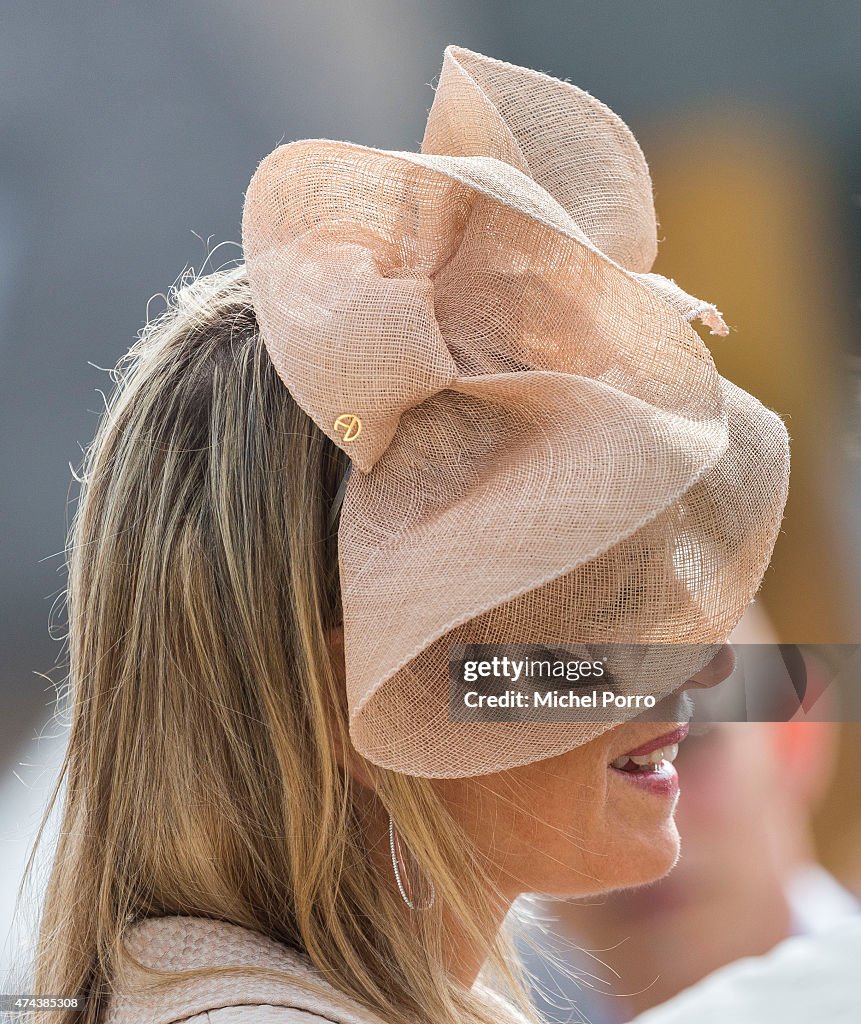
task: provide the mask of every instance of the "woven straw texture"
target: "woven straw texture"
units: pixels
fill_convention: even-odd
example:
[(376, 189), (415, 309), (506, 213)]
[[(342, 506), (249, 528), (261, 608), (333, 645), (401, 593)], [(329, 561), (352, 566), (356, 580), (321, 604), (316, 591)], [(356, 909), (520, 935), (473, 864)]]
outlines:
[(420, 153), (384, 151), (338, 141), (304, 140), (281, 146), (262, 161), (247, 190), (243, 219), (244, 252), (258, 320), (276, 370), (299, 403), (354, 463), (340, 519), (339, 543), (351, 733), (356, 748), (372, 762), (410, 774), (450, 777), (491, 772), (562, 753), (610, 728), (621, 716), (591, 722), (453, 723), (448, 710), (448, 656), (451, 643), (649, 643), (660, 652), (637, 677), (636, 692), (666, 694), (700, 666), (680, 666), (675, 646), (723, 642), (760, 586), (779, 528), (788, 489), (788, 437), (780, 418), (720, 375), (691, 321), (699, 317), (717, 335), (728, 331), (717, 309), (650, 271), (658, 241), (651, 180), (643, 154), (626, 125), (604, 105), (573, 85), (456, 47), (447, 47)]

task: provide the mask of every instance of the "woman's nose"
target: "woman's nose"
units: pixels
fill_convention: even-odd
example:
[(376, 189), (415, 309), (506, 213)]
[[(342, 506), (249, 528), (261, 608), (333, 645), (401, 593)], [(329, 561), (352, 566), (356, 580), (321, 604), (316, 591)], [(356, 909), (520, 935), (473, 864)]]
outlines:
[(735, 654), (731, 645), (723, 644), (714, 657), (697, 673), (689, 678), (681, 690), (711, 687), (722, 681), (733, 673), (736, 663)]

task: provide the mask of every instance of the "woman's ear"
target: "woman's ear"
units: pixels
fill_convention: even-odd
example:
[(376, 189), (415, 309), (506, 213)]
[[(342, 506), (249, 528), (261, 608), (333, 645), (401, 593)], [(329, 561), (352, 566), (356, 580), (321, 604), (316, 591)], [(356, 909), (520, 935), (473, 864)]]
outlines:
[(328, 629), (327, 638), (334, 673), (339, 689), (339, 711), (343, 712), (341, 718), (332, 721), (330, 730), (335, 748), (335, 756), (338, 763), (342, 768), (346, 768), (354, 782), (366, 789), (374, 791), (375, 787), (368, 770), (367, 762), (355, 749), (350, 741), (346, 724), (348, 720), (345, 695), (346, 681), (343, 626), (339, 625)]

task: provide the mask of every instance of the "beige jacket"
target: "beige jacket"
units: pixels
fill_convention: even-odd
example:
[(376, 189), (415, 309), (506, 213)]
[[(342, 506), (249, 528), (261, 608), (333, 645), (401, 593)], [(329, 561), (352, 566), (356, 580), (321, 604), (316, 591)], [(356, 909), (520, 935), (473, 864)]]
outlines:
[[(227, 966), (276, 968), (283, 976), (275, 980), (246, 974), (176, 981), (161, 991), (148, 991), (140, 973), (126, 977), (108, 1004), (104, 1024), (331, 1024), (386, 1024), (381, 1020), (322, 980), (299, 953), (249, 930), (219, 921), (189, 917), (150, 918), (131, 927), (128, 938), (129, 948), (142, 963), (161, 969), (178, 972), (202, 967)], [(506, 1004), (484, 987), (480, 993), (499, 1009), (498, 1020), (522, 1024), (522, 1017), (513, 1016)], [(321, 992), (307, 992), (299, 982), (312, 980)]]

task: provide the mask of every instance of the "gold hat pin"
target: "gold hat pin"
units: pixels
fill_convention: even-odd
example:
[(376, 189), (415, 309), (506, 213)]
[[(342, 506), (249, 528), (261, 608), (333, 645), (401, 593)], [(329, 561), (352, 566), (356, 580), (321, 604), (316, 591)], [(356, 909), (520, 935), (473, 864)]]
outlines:
[(361, 420), (356, 414), (345, 413), (338, 416), (334, 422), (333, 428), (336, 433), (343, 433), (343, 442), (349, 442), (355, 440), (361, 432), (362, 428)]
[(334, 429), (337, 434), (343, 433), (345, 441), (354, 441), (361, 432), (361, 420), (353, 413), (342, 413), (335, 422)]

